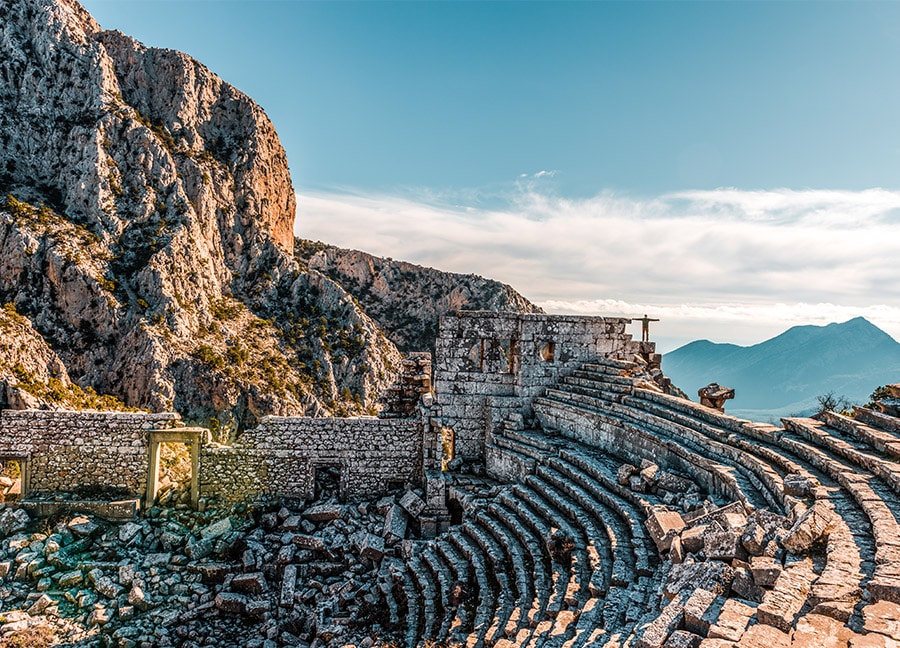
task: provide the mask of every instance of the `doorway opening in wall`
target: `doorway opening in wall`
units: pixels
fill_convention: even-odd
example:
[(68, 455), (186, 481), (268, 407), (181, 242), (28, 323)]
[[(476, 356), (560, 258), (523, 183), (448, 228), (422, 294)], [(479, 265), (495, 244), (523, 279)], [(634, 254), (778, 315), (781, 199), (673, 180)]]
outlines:
[(27, 477), (27, 459), (20, 457), (0, 457), (0, 502), (11, 502), (23, 499), (26, 493)]
[(192, 472), (190, 448), (188, 444), (175, 442), (162, 442), (159, 449), (159, 470), (157, 480), (157, 491), (156, 502), (159, 507), (171, 507), (190, 504), (190, 492)]
[(342, 469), (339, 464), (317, 464), (313, 466), (314, 472), (314, 496), (316, 501), (334, 500), (339, 501), (341, 497)]
[(441, 448), (442, 456), (441, 465), (443, 472), (450, 469), (449, 463), (455, 458), (455, 433), (453, 429), (445, 427), (442, 427), (441, 432)]
[(178, 431), (170, 430), (151, 431), (149, 435), (149, 462), (147, 480), (146, 507), (155, 505), (183, 509), (197, 506), (199, 498), (199, 456), (200, 430), (187, 428)]
[(455, 526), (462, 524), (463, 518), (463, 512), (464, 510), (462, 504), (456, 499), (449, 499), (447, 502), (447, 506), (450, 517), (450, 524)]

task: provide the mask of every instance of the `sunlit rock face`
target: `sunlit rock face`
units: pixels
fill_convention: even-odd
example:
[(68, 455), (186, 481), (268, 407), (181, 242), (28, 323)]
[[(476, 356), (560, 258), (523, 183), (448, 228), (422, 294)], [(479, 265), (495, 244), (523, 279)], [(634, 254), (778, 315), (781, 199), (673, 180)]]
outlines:
[(251, 424), (261, 415), (349, 413), (367, 411), (393, 375), (400, 354), (338, 284), (316, 272), (306, 270), (292, 258), (296, 203), (283, 147), (262, 108), (184, 53), (147, 47), (122, 33), (104, 31), (78, 3), (65, 0), (4, 0), (0, 2), (0, 202), (0, 301), (13, 303), (58, 356), (74, 382), (122, 397), (127, 404), (155, 409), (177, 408), (189, 419), (218, 419), (226, 428)]

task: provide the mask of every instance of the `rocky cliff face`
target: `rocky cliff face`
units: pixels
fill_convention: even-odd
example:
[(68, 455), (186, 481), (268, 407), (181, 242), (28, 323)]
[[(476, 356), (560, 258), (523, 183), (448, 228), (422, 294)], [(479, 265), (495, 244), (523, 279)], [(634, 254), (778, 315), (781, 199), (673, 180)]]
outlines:
[(269, 119), (254, 102), (183, 53), (146, 47), (121, 33), (105, 31), (73, 0), (0, 0), (0, 183), (0, 303), (11, 303), (55, 354), (73, 381), (122, 398), (129, 405), (158, 409), (177, 408), (189, 419), (217, 419), (231, 427), (253, 424), (260, 415), (349, 413), (367, 410), (392, 377), (399, 358), (397, 350), (340, 286), (315, 270), (307, 270), (292, 257), (295, 201), (285, 154)]
[(366, 312), (385, 330), (391, 341), (404, 351), (434, 350), (440, 316), (456, 310), (484, 310), (531, 313), (544, 312), (507, 285), (475, 275), (464, 275), (445, 272), (405, 262), (381, 258), (355, 250), (349, 250), (298, 239), (294, 255), (312, 270), (321, 272), (337, 282), (361, 303)]

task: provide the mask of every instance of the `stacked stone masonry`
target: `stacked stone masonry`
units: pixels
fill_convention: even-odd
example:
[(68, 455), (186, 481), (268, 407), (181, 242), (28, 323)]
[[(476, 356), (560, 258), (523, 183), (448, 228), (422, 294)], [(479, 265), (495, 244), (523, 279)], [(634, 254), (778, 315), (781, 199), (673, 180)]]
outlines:
[(121, 489), (141, 496), (147, 488), (149, 434), (150, 430), (170, 428), (180, 420), (175, 413), (152, 414), (130, 413), (2, 410), (0, 414), (0, 457), (27, 460), (30, 477), (28, 487), (31, 492), (46, 493), (69, 491), (78, 486)]
[(391, 483), (421, 483), (422, 424), (420, 419), (333, 418), (323, 419), (295, 417), (266, 417), (258, 427), (242, 434), (232, 446), (202, 448), (200, 462), (200, 492), (205, 497), (229, 498), (260, 494), (306, 499), (313, 497), (317, 471), (327, 467), (339, 469), (341, 493), (348, 498), (385, 491)]
[[(410, 408), (409, 392), (425, 385), (418, 377), (396, 393), (405, 398), (391, 413), (407, 412), (407, 418), (337, 419), (269, 418), (228, 447), (203, 445), (200, 455), (201, 494), (230, 498), (238, 493), (311, 498), (321, 467), (339, 467), (342, 492), (347, 496), (372, 495), (405, 481), (418, 488), (377, 508), (384, 517), (383, 532), (362, 534), (355, 541), (377, 570), (377, 584), (367, 593), (384, 612), (386, 628), (408, 647), (439, 643), (508, 648), (516, 646), (642, 648), (884, 647), (900, 645), (900, 421), (893, 391), (875, 410), (859, 409), (852, 418), (828, 411), (815, 419), (788, 418), (779, 426), (744, 421), (667, 393), (652, 343), (634, 343), (624, 329), (629, 320), (460, 313), (442, 320), (435, 361), (435, 395)], [(45, 486), (67, 469), (63, 463), (97, 455), (102, 438), (129, 438), (133, 475), (120, 481), (140, 490), (139, 463), (148, 430), (177, 426), (173, 415), (69, 415), (30, 412), (2, 412), (0, 450), (28, 456)], [(270, 573), (288, 610), (302, 582), (291, 564)], [(94, 432), (77, 438), (95, 454), (68, 454), (73, 443), (48, 442), (83, 428)], [(440, 470), (449, 430), (456, 454), (467, 459), (458, 470)], [(225, 592), (215, 607), (224, 614), (249, 614), (247, 606), (228, 607), (234, 596)], [(286, 533), (292, 544), (302, 539), (304, 552), (322, 551), (315, 538)], [(409, 375), (422, 376), (424, 357), (409, 362)], [(68, 459), (55, 463), (43, 456), (59, 448)], [(441, 517), (441, 504), (451, 504), (455, 514)], [(229, 582), (253, 581), (251, 573)]]

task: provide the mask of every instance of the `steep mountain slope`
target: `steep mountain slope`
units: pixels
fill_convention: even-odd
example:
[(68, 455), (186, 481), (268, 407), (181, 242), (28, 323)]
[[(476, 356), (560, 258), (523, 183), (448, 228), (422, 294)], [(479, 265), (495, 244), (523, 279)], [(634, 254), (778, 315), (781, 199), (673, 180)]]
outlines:
[(321, 272), (337, 282), (361, 303), (366, 312), (379, 324), (393, 343), (403, 351), (434, 350), (440, 316), (455, 310), (486, 310), (534, 313), (544, 312), (507, 285), (478, 276), (449, 273), (405, 262), (381, 258), (363, 252), (297, 239), (294, 256), (313, 270)]
[(391, 379), (400, 354), (342, 288), (319, 272), (304, 269), (292, 256), (295, 200), (284, 152), (270, 121), (254, 102), (183, 53), (146, 47), (119, 32), (105, 32), (75, 0), (0, 0), (0, 243), (0, 303), (11, 303), (56, 355), (73, 382), (121, 397), (129, 405), (159, 409), (175, 407), (190, 419), (219, 419), (227, 429), (253, 424), (260, 415), (365, 411)]
[(816, 396), (831, 392), (857, 402), (864, 402), (875, 385), (897, 381), (900, 376), (900, 344), (863, 318), (856, 318), (840, 324), (834, 323), (822, 327), (812, 326), (796, 326), (774, 338), (749, 347), (713, 343), (705, 340), (691, 343), (664, 355), (662, 368), (670, 378), (690, 395), (696, 394), (697, 389), (713, 381), (735, 388), (737, 397), (726, 406), (730, 412), (757, 418), (808, 412), (816, 407)]

